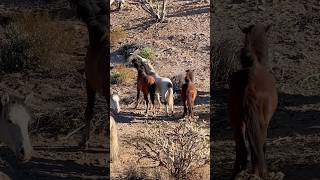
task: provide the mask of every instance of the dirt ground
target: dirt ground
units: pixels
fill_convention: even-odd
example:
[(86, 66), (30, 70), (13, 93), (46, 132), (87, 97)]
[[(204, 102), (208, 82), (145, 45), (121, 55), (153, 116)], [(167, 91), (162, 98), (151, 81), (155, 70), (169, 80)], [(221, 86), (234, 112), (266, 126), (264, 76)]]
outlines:
[[(285, 175), (285, 179), (292, 180), (297, 179), (320, 179), (320, 175), (319, 171), (320, 165), (320, 125), (319, 121), (320, 113), (320, 79), (319, 75), (320, 69), (320, 63), (319, 59), (320, 51), (320, 45), (319, 32), (320, 25), (319, 12), (320, 6), (319, 1), (315, 0), (303, 1), (292, 0), (268, 1), (257, 9), (254, 3), (231, 4), (230, 1), (218, 0), (214, 1), (213, 14), (211, 17), (211, 28), (213, 36), (213, 43), (217, 44), (224, 39), (230, 39), (241, 45), (243, 35), (239, 30), (238, 25), (243, 26), (256, 23), (272, 24), (269, 36), (270, 47), (269, 54), (269, 69), (276, 78), (279, 95), (279, 101), (278, 108), (272, 120), (269, 128), (267, 144), (267, 161), (269, 170), (275, 172), (282, 171)], [(235, 150), (234, 143), (232, 139), (232, 130), (229, 126), (228, 121), (228, 116), (226, 110), (226, 100), (228, 91), (227, 87), (219, 86), (211, 90), (211, 94), (213, 107), (211, 130), (213, 137), (213, 174), (215, 179), (226, 179), (230, 178), (235, 157)]]
[[(141, 7), (137, 1), (128, 1), (123, 11), (115, 11), (111, 13), (111, 25), (113, 30), (121, 29), (128, 35), (112, 48), (112, 52), (116, 52), (123, 45), (134, 43), (143, 44), (152, 49), (155, 53), (155, 57), (151, 62), (158, 74), (164, 77), (171, 77), (179, 74), (190, 68), (195, 70), (195, 84), (198, 89), (198, 96), (196, 100), (195, 115), (199, 116), (198, 121), (209, 128), (209, 102), (210, 98), (209, 93), (210, 84), (209, 53), (210, 46), (209, 39), (209, 4), (199, 1), (181, 1), (176, 0), (168, 2), (167, 9), (167, 23), (154, 23), (146, 12)], [(132, 77), (132, 81), (122, 84), (112, 86), (112, 90), (120, 95), (121, 99), (122, 112), (117, 115), (118, 126), (120, 141), (120, 159), (119, 163), (111, 164), (111, 175), (112, 179), (119, 179), (126, 169), (131, 166), (137, 166), (143, 168), (147, 172), (155, 171), (150, 165), (142, 164), (136, 164), (137, 157), (136, 151), (133, 147), (126, 144), (124, 140), (129, 140), (136, 136), (136, 132), (145, 127), (143, 123), (145, 120), (152, 121), (168, 122), (172, 127), (176, 126), (183, 112), (181, 100), (177, 94), (175, 101), (175, 112), (173, 117), (167, 117), (164, 111), (156, 114), (155, 117), (144, 117), (143, 113), (144, 111), (142, 104), (138, 110), (133, 109), (136, 96), (136, 77)], [(209, 166), (204, 168), (205, 175), (205, 179), (209, 179)], [(112, 59), (111, 63), (116, 64), (123, 63)], [(132, 68), (135, 76), (136, 76), (136, 70)]]

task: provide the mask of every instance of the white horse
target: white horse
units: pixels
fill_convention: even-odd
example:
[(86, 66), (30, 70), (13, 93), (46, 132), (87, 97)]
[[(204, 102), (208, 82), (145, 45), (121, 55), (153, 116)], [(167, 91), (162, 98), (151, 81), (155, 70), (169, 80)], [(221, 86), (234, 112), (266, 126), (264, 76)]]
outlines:
[[(170, 108), (171, 112), (172, 115), (174, 111), (174, 100), (173, 89), (173, 85), (170, 79), (165, 77), (161, 77), (161, 76), (157, 74), (150, 62), (146, 59), (136, 54), (132, 54), (133, 58), (139, 61), (145, 68), (147, 74), (150, 75), (154, 76), (154, 77), (156, 81), (157, 88), (156, 90), (157, 100), (161, 109), (162, 104), (160, 103), (163, 102), (164, 102), (166, 109), (166, 113), (168, 116), (168, 107)], [(161, 98), (160, 100), (160, 96), (161, 94)], [(131, 56), (130, 60), (132, 58)]]
[(118, 10), (121, 10), (123, 8), (125, 1), (126, 0), (110, 0), (110, 8), (112, 4), (116, 1), (118, 6), (117, 7)]
[(11, 180), (11, 178), (6, 174), (2, 172), (0, 172), (0, 180)]
[(119, 100), (120, 102), (120, 100), (119, 96), (117, 94), (113, 94), (111, 95), (110, 96), (110, 108), (113, 110), (118, 113), (121, 111)]
[(0, 119), (0, 141), (5, 143), (16, 155), (19, 160), (25, 162), (31, 159), (32, 150), (32, 146), (30, 142), (28, 131), (28, 124), (31, 119), (31, 114), (27, 109), (25, 105), (29, 100), (31, 96), (27, 96), (24, 101), (24, 102), (20, 100), (16, 97), (10, 96), (8, 94), (4, 94), (1, 98), (0, 110), (1, 114)]
[(116, 123), (113, 117), (110, 114), (110, 157), (112, 162), (114, 162), (118, 160), (119, 148), (119, 143), (118, 139), (117, 128)]

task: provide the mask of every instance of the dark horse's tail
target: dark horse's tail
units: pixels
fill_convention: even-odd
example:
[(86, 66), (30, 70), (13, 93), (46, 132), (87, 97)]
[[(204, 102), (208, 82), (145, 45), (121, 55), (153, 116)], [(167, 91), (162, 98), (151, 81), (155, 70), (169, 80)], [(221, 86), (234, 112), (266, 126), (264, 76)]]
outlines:
[(155, 99), (156, 85), (156, 83), (153, 83), (153, 84), (149, 86), (150, 99), (152, 103), (152, 105), (154, 105)]
[(248, 89), (246, 89), (243, 98), (244, 118), (246, 125), (246, 130), (249, 142), (250, 143), (251, 155), (252, 160), (256, 162), (257, 163), (260, 176), (265, 177), (267, 169), (266, 168), (264, 153), (263, 146), (263, 130), (262, 126), (264, 126), (260, 123), (263, 123), (261, 115), (259, 111), (257, 102), (255, 98), (255, 97), (249, 95)]

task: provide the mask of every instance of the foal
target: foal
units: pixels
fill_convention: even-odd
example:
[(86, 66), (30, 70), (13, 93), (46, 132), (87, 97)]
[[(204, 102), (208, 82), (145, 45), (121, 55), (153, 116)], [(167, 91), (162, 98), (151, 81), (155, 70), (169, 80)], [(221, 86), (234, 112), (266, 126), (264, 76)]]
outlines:
[(153, 106), (154, 107), (155, 94), (156, 90), (156, 83), (154, 77), (146, 74), (143, 68), (145, 67), (143, 66), (139, 66), (139, 64), (135, 61), (133, 61), (133, 64), (135, 68), (136, 68), (138, 72), (137, 79), (137, 100), (135, 108), (137, 108), (139, 101), (140, 91), (142, 91), (144, 95), (144, 97), (146, 104), (146, 110), (145, 112), (147, 116), (148, 114), (148, 105), (149, 101), (148, 98), (148, 94), (150, 94), (150, 98)]
[(186, 73), (185, 79), (185, 83), (182, 85), (181, 96), (182, 101), (184, 106), (184, 112), (183, 116), (184, 118), (187, 114), (190, 118), (190, 115), (193, 119), (194, 115), (194, 105), (195, 99), (197, 95), (197, 90), (193, 82), (193, 73), (191, 70), (187, 70)]
[(272, 116), (276, 109), (278, 100), (274, 77), (268, 72), (264, 66), (267, 60), (268, 46), (267, 47), (266, 35), (270, 27), (271, 26), (256, 25), (252, 25), (241, 30), (245, 35), (245, 39), (244, 46), (241, 50), (240, 58), (242, 69), (233, 74), (230, 83), (230, 87), (229, 102), (228, 106), (231, 126), (233, 127), (236, 146), (236, 158), (232, 178), (233, 178), (241, 171), (247, 169), (247, 151), (245, 143), (245, 139), (247, 138), (249, 142), (251, 155), (251, 161), (253, 168), (253, 173), (263, 178), (267, 177), (267, 171), (265, 159), (267, 129)]

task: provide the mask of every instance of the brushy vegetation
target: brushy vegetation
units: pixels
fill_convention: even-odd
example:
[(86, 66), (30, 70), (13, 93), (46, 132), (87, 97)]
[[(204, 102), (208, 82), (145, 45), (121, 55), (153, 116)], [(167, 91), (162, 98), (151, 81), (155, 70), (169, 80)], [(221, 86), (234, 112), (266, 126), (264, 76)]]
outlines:
[(123, 174), (121, 178), (121, 179), (128, 180), (145, 180), (150, 179), (145, 172), (141, 170), (141, 169), (136, 166), (138, 165), (132, 165), (128, 167)]
[(217, 41), (219, 42), (213, 44), (211, 51), (211, 61), (210, 65), (211, 73), (211, 84), (216, 87), (217, 83), (228, 84), (229, 81), (233, 72), (234, 72), (239, 68), (238, 49), (237, 43), (236, 43), (231, 40), (223, 40), (221, 41)]
[(125, 65), (121, 64), (119, 65), (115, 65), (111, 73), (111, 77), (110, 82), (112, 84), (120, 84), (129, 82), (131, 80), (135, 77), (136, 77), (134, 70), (131, 69), (126, 67)]
[(110, 33), (110, 44), (111, 46), (115, 46), (119, 41), (127, 36), (126, 32), (122, 29), (120, 28), (119, 28), (112, 30)]
[(138, 137), (128, 142), (138, 150), (139, 157), (138, 162), (143, 159), (147, 159), (151, 160), (159, 166), (167, 170), (171, 178), (176, 179), (192, 179), (199, 168), (203, 167), (209, 163), (209, 149), (210, 145), (209, 140), (209, 128), (205, 128), (194, 122), (182, 121), (177, 127), (173, 127), (168, 124), (159, 123), (147, 124), (147, 127), (140, 131)]
[(62, 25), (57, 20), (53, 19), (47, 14), (33, 14), (28, 12), (24, 12), (12, 18), (14, 19), (5, 27), (4, 32), (1, 36), (0, 45), (1, 45), (0, 54), (0, 70), (6, 72), (16, 72), (21, 71), (27, 68), (32, 68), (42, 66), (46, 67), (54, 64), (58, 54), (69, 51), (70, 50), (73, 34), (71, 31), (64, 31)]
[(144, 58), (149, 60), (153, 60), (155, 56), (155, 54), (153, 50), (150, 48), (146, 47), (141, 49), (140, 50), (138, 54), (140, 56)]

